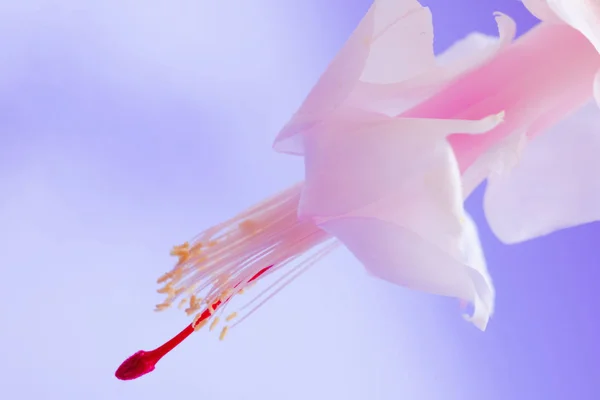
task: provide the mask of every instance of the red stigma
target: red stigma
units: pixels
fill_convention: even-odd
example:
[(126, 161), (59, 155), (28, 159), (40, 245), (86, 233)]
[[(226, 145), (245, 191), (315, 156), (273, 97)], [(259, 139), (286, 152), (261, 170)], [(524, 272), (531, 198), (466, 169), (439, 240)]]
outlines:
[(131, 380), (136, 379), (154, 370), (155, 366), (156, 360), (151, 357), (151, 352), (140, 350), (128, 358), (120, 365), (115, 374), (116, 377), (121, 380)]
[[(194, 324), (190, 324), (171, 339), (159, 347), (151, 351), (147, 351), (141, 350), (135, 353), (124, 361), (115, 372), (115, 376), (120, 380), (134, 380), (153, 371), (157, 362), (181, 343), (194, 332)], [(208, 309), (204, 310), (200, 317), (196, 322), (198, 324), (209, 318), (212, 314), (222, 303), (219, 299), (211, 306), (212, 312)], [(273, 266), (272, 265), (262, 269), (253, 276), (248, 282), (249, 283), (258, 278)], [(232, 297), (228, 297), (223, 303), (225, 303)]]

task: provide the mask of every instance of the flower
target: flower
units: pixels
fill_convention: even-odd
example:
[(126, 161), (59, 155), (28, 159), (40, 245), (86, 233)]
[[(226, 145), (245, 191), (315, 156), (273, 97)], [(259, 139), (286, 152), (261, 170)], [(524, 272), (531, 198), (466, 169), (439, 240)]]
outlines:
[[(124, 362), (115, 374), (121, 379), (134, 379), (153, 370), (156, 362), (188, 336), (211, 321), (211, 329), (217, 325), (226, 307), (254, 284), (278, 278), (246, 305), (254, 307), (240, 316), (233, 328), (285, 285), (341, 244), (351, 251), (372, 275), (405, 287), (457, 298), (474, 306), (472, 315), (465, 317), (483, 330), (493, 312), (495, 295), (475, 225), (463, 208), (463, 200), (477, 184), (489, 177), (488, 200), (499, 177), (512, 176), (510, 154), (521, 151), (535, 133), (548, 127), (590, 99), (592, 78), (596, 70), (597, 52), (571, 28), (558, 24), (544, 24), (513, 43), (515, 24), (507, 15), (496, 14), (500, 37), (471, 34), (436, 58), (433, 52), (433, 30), (430, 11), (414, 0), (376, 0), (298, 110), (275, 139), (275, 150), (304, 157), (306, 180), (173, 248), (172, 254), (179, 259), (174, 268), (158, 280), (167, 299), (156, 307), (160, 312), (176, 303), (195, 319), (188, 327), (162, 346), (150, 352), (138, 352)], [(225, 321), (231, 322), (238, 314), (233, 312)], [(562, 51), (550, 51), (557, 42)], [(221, 332), (221, 339), (229, 331), (227, 325)]]
[(479, 134), (491, 131), (503, 118), (502, 106), (476, 118), (452, 119), (434, 116), (418, 118), (395, 115), (426, 99), (442, 88), (486, 63), (511, 42), (516, 32), (515, 22), (500, 13), (496, 15), (500, 35), (498, 40), (479, 34), (471, 34), (436, 59), (433, 52), (433, 29), (430, 11), (415, 1), (380, 0), (375, 2), (345, 45), (332, 62), (297, 112), (276, 138), (274, 146), (277, 151), (305, 156), (306, 181), (299, 199), (298, 219), (313, 221), (315, 225), (335, 237), (358, 258), (368, 271), (379, 278), (410, 288), (457, 298), (474, 305), (474, 313), (468, 319), (484, 330), (493, 311), (494, 291), (485, 263), (474, 224), (464, 212), (459, 169), (446, 136), (456, 132)]

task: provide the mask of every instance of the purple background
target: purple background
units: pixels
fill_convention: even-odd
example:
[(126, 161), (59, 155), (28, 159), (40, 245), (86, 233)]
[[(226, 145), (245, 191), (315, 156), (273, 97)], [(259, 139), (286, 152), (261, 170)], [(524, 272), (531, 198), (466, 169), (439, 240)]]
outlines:
[[(208, 226), (301, 179), (301, 160), (273, 153), (269, 146), (276, 132), (294, 110), (368, 8), (369, 0), (280, 0), (64, 1), (0, 0), (0, 264), (3, 275), (0, 284), (0, 387), (6, 399), (162, 399), (167, 398), (326, 399), (495, 400), (600, 398), (600, 333), (594, 311), (600, 303), (597, 240), (600, 230), (596, 224), (572, 229), (521, 245), (504, 246), (495, 239), (481, 216), (481, 189), (467, 203), (477, 220), (498, 293), (496, 314), (485, 334), (461, 320), (455, 301), (415, 293), (369, 278), (347, 252), (339, 251), (296, 281), (221, 343), (214, 334), (199, 333), (159, 364), (154, 374), (134, 382), (118, 382), (112, 375), (122, 359), (138, 349), (152, 349), (190, 322), (178, 311), (155, 314), (151, 308), (162, 298), (155, 293), (155, 279), (171, 266), (168, 249)], [(536, 22), (517, 0), (429, 0), (435, 18), (437, 52), (472, 30), (495, 34), (493, 11), (505, 11), (516, 19), (522, 32)]]

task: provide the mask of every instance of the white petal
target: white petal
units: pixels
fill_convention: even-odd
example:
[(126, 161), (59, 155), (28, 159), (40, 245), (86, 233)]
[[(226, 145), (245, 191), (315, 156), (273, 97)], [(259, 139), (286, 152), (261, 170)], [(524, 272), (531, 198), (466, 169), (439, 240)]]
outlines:
[(387, 83), (362, 81), (358, 83), (351, 95), (351, 104), (358, 107), (365, 107), (371, 110), (385, 113), (389, 115), (397, 115), (415, 105), (462, 75), (484, 64), (513, 40), (516, 34), (516, 24), (510, 17), (496, 12), (495, 16), (498, 27), (499, 37), (488, 36), (480, 33), (473, 33), (458, 41), (437, 57), (435, 63), (431, 63), (430, 68), (421, 68), (418, 74), (408, 75)]
[(483, 330), (493, 307), (493, 293), (473, 224), (464, 215), (460, 175), (454, 152), (444, 136), (453, 132), (482, 133), (496, 127), (502, 116), (494, 115), (478, 121), (393, 118), (354, 111), (336, 121), (332, 119), (321, 126), (322, 132), (306, 135), (305, 153), (306, 180), (301, 197), (299, 212), (300, 218), (311, 218), (324, 229), (337, 237), (376, 275), (384, 279), (416, 289), (457, 298), (474, 303), (475, 313), (470, 319)]
[(349, 217), (326, 221), (319, 226), (340, 240), (361, 262), (370, 273), (384, 280), (412, 289), (434, 294), (453, 297), (472, 303), (474, 307), (474, 315), (468, 318), (479, 328), (484, 330), (493, 311), (494, 290), (487, 271), (474, 224), (470, 219), (466, 220), (462, 244), (465, 251), (472, 259), (471, 266), (454, 258), (409, 229), (390, 222), (374, 218)]
[(474, 312), (472, 316), (465, 316), (465, 318), (473, 323), (482, 330), (485, 330), (489, 317), (493, 315), (495, 302), (495, 290), (490, 276), (488, 272), (484, 253), (480, 242), (476, 224), (468, 214), (466, 214), (464, 224), (463, 243), (463, 248), (467, 258), (468, 273), (471, 277), (477, 295), (474, 302)]
[(373, 35), (369, 42), (369, 54), (360, 80), (365, 82), (384, 83), (398, 82), (414, 76), (423, 70), (435, 64), (435, 58), (433, 50), (433, 29), (431, 13), (428, 8), (422, 7), (415, 1), (379, 0), (375, 2), (375, 19)]
[(491, 312), (493, 294), (474, 227), (464, 214), (460, 175), (457, 162), (446, 135), (458, 132), (476, 134), (490, 131), (502, 121), (502, 113), (474, 121), (456, 120), (393, 118), (387, 116), (354, 109), (340, 109), (324, 122), (304, 134), (306, 180), (302, 193), (298, 212), (300, 218), (311, 218), (324, 229), (338, 237), (375, 274), (385, 279), (417, 289), (462, 299), (473, 303), (476, 308), (472, 320), (483, 329)]
[(415, 70), (422, 70), (434, 62), (432, 42), (433, 37), (430, 11), (415, 0), (376, 0), (358, 26), (317, 82), (297, 112), (281, 131), (275, 140), (274, 147), (277, 151), (294, 154), (303, 154), (301, 134), (328, 116), (345, 102), (361, 78), (378, 80), (401, 79), (406, 74), (413, 74)]
[(531, 140), (523, 152), (520, 163), (507, 174), (490, 177), (484, 201), (484, 208), (492, 230), (504, 243), (515, 243), (550, 233), (560, 229), (599, 220), (600, 216), (600, 180), (596, 179), (600, 171), (600, 113), (596, 104), (591, 102), (563, 121)]
[(477, 121), (393, 118), (376, 114), (362, 113), (356, 109), (329, 120), (305, 135), (305, 184), (299, 210), (300, 217), (329, 217), (343, 215), (407, 190), (415, 190), (426, 178), (426, 171), (446, 170), (448, 164), (453, 166), (456, 162), (453, 151), (445, 139), (445, 135), (458, 132), (475, 134), (490, 131), (502, 121), (502, 114), (490, 116)]
[(493, 146), (473, 162), (462, 175), (463, 194), (465, 199), (487, 178), (491, 176), (498, 176), (509, 173), (512, 169), (518, 165), (522, 157), (523, 152), (528, 142), (527, 131), (524, 129), (511, 134)]
[(516, 35), (516, 23), (510, 16), (497, 12), (494, 14), (498, 28), (499, 37), (494, 37), (475, 32), (457, 42), (446, 51), (437, 57), (438, 64), (442, 67), (440, 71), (443, 78), (447, 81), (453, 79), (462, 74), (481, 65), (492, 58), (499, 51), (512, 42)]
[(550, 7), (547, 0), (521, 0), (525, 6), (534, 16), (542, 21), (551, 22), (557, 22), (561, 21), (560, 19)]
[(588, 38), (595, 47), (600, 53), (600, 1), (596, 0), (548, 0), (550, 6), (555, 12), (559, 16), (570, 25), (577, 29)]
[(595, 47), (600, 53), (600, 0), (522, 0), (527, 8), (537, 17), (542, 20), (555, 22), (558, 18), (581, 32)]

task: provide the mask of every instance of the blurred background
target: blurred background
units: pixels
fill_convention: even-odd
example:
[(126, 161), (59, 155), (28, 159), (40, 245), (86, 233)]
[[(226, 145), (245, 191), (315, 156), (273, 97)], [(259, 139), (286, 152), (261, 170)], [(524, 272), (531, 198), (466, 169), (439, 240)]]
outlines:
[[(498, 294), (496, 314), (484, 334), (462, 320), (455, 301), (415, 293), (372, 279), (346, 251), (340, 250), (301, 277), (220, 343), (215, 334), (198, 333), (158, 364), (156, 372), (134, 382), (120, 382), (112, 374), (121, 361), (136, 350), (154, 348), (190, 322), (181, 312), (153, 313), (153, 306), (163, 298), (155, 292), (155, 279), (172, 266), (169, 249), (205, 228), (302, 179), (301, 159), (273, 153), (270, 141), (294, 111), (371, 4), (369, 0), (149, 0), (45, 0), (0, 0), (0, 365), (0, 388), (5, 399), (117, 400), (178, 398), (185, 396), (208, 399), (272, 399), (443, 400), (600, 399), (600, 330), (595, 311), (600, 299), (598, 224), (583, 226), (520, 245), (504, 246), (493, 237), (481, 214), (481, 189), (467, 202), (477, 220)], [(515, 18), (521, 34), (537, 22), (517, 0), (421, 0), (433, 10), (437, 52), (473, 30), (496, 35), (493, 11), (503, 11)]]

